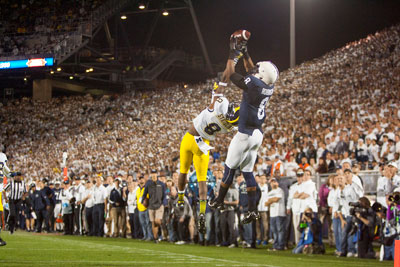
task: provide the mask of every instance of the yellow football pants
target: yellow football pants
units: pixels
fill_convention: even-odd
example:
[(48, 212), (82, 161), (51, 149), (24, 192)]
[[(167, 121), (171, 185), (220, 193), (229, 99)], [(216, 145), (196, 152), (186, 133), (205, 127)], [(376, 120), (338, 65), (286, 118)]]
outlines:
[[(209, 161), (209, 151), (206, 155), (200, 150), (195, 140), (194, 136), (187, 132), (184, 136), (181, 142), (180, 151), (180, 172), (184, 174), (188, 173), (191, 165), (193, 161), (193, 163), (195, 168), (198, 181), (206, 181), (208, 167)], [(210, 141), (203, 139), (208, 145)]]

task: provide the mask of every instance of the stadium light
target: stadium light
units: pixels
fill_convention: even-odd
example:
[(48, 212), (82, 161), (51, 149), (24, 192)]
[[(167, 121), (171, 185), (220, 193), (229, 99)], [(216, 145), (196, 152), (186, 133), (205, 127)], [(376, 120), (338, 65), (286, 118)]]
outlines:
[(28, 78), (24, 77), (24, 81), (27, 81), (27, 79)]
[(59, 66), (59, 68), (57, 68), (57, 71), (60, 72), (62, 70)]
[(166, 10), (165, 9), (162, 13), (163, 16), (168, 16), (169, 14), (170, 13)]
[(71, 80), (75, 78), (72, 76), (69, 77), (70, 81)]
[(121, 20), (126, 20), (127, 18), (127, 16), (126, 15), (122, 15), (121, 18)]
[(142, 10), (146, 8), (145, 4), (144, 3), (140, 3), (138, 7), (138, 8)]

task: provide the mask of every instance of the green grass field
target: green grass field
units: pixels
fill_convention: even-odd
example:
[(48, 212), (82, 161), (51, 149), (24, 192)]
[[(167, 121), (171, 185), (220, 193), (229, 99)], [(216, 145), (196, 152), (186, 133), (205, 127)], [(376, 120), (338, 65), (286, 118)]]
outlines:
[(47, 234), (35, 234), (18, 231), (13, 236), (6, 232), (2, 232), (2, 238), (7, 242), (6, 246), (0, 247), (0, 266), (117, 266), (121, 265), (134, 266), (224, 266), (279, 266), (296, 267), (305, 266), (310, 267), (315, 266), (322, 267), (333, 266), (337, 267), (342, 266), (393, 266), (393, 262), (380, 262), (376, 260), (363, 260), (355, 258), (338, 258), (333, 255), (333, 250), (328, 250), (327, 255), (292, 255), (290, 251), (280, 252), (270, 252), (265, 248), (252, 249), (216, 247), (205, 247), (197, 245), (176, 245), (164, 242), (158, 244), (130, 239), (101, 238), (91, 237), (67, 236)]

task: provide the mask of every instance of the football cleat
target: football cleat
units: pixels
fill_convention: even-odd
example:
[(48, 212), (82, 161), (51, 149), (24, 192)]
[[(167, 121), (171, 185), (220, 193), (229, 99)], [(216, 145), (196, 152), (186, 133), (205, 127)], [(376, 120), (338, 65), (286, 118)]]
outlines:
[(241, 222), (243, 224), (247, 224), (260, 219), (260, 216), (258, 212), (254, 211), (248, 211), (244, 216), (244, 217)]
[(0, 246), (5, 246), (6, 244), (6, 242), (0, 238)]
[(223, 203), (218, 201), (216, 197), (214, 200), (210, 200), (208, 204), (211, 209), (217, 209), (222, 207), (223, 205)]
[(203, 236), (206, 232), (205, 218), (205, 214), (201, 213), (199, 216), (198, 221), (198, 229), (199, 233), (203, 234)]

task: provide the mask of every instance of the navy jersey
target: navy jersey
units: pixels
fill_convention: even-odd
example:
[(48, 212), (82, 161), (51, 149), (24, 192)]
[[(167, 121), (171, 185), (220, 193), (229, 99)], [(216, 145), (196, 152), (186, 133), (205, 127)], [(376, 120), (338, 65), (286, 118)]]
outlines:
[[(255, 129), (259, 129), (261, 132), (261, 127), (265, 119), (265, 107), (268, 102), (274, 91), (274, 86), (269, 86), (259, 79), (252, 75), (248, 75), (240, 78), (240, 81), (231, 76), (231, 80), (238, 86), (243, 89), (243, 93), (242, 100), (240, 107), (239, 128), (239, 132), (244, 133), (251, 135)], [(240, 77), (236, 73), (236, 78)]]

